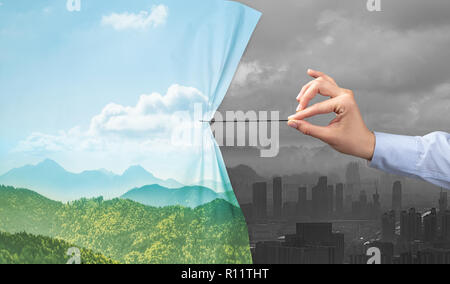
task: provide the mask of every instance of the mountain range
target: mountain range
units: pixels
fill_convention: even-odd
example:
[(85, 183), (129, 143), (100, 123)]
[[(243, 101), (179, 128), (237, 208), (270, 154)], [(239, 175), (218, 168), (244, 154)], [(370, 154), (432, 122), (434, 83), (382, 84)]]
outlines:
[(141, 187), (145, 185), (157, 184), (167, 188), (182, 188), (184, 185), (173, 179), (162, 180), (156, 177), (140, 166), (133, 166), (127, 169), (121, 176), (105, 170), (100, 170), (86, 171), (79, 173), (72, 173), (67, 171), (55, 161), (47, 159), (36, 165), (29, 165), (19, 168), (13, 169), (0, 177), (0, 184), (8, 185), (18, 187), (29, 188), (45, 196), (56, 200), (65, 201), (102, 196), (107, 199), (118, 197), (122, 195), (132, 188)]
[(122, 198), (131, 200), (148, 206), (157, 207), (163, 207), (173, 205), (179, 205), (185, 207), (195, 208), (199, 206), (210, 202), (217, 199), (224, 199), (236, 206), (239, 206), (235, 198), (231, 194), (223, 193), (218, 193), (206, 187), (200, 186), (186, 186), (176, 189), (164, 187), (160, 185), (155, 184), (153, 185), (149, 185), (139, 188), (133, 189), (120, 197)]

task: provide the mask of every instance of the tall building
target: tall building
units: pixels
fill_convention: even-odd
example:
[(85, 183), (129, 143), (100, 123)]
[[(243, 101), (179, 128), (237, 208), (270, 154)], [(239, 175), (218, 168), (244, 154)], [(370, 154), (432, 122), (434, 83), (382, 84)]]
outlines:
[(281, 177), (277, 177), (273, 179), (273, 214), (274, 218), (280, 218), (282, 215), (282, 181)]
[(396, 181), (393, 185), (392, 204), (392, 210), (399, 212), (402, 210), (402, 185), (400, 181)]
[(395, 211), (391, 210), (390, 212), (386, 213), (383, 214), (382, 219), (382, 240), (386, 242), (394, 242), (395, 240), (395, 236), (396, 218)]
[[(347, 194), (346, 196), (345, 194), (344, 210), (345, 211), (350, 211), (352, 210), (352, 206), (353, 202), (352, 196), (351, 194)], [(347, 192), (347, 189), (346, 190)]]
[(439, 212), (445, 212), (447, 210), (448, 206), (448, 198), (447, 191), (443, 191), (443, 189), (440, 193), (439, 204)]
[(400, 239), (404, 241), (407, 240), (411, 239), (411, 237), (409, 235), (409, 220), (407, 211), (401, 211), (400, 216)]
[(432, 208), (430, 213), (425, 216), (424, 216), (423, 220), (424, 232), (424, 241), (430, 243), (434, 243), (437, 239), (437, 213), (435, 208)]
[(446, 210), (446, 211), (442, 213), (441, 218), (441, 236), (442, 240), (446, 242), (450, 242), (450, 210)]
[(328, 203), (329, 193), (328, 195), (327, 177), (325, 176), (319, 178), (318, 184), (312, 189), (312, 217), (315, 219), (324, 219), (329, 216), (328, 215), (328, 207), (329, 209)]
[(340, 183), (336, 185), (335, 204), (335, 208), (336, 214), (338, 217), (342, 217), (344, 210), (344, 188), (342, 183)]
[(298, 194), (297, 211), (299, 216), (305, 216), (308, 214), (307, 207), (307, 188), (305, 187), (299, 187), (298, 190)]
[(361, 181), (359, 169), (359, 164), (356, 162), (352, 162), (347, 165), (346, 172), (346, 181), (347, 189), (348, 193), (352, 195), (353, 198), (357, 198), (358, 192), (360, 191), (361, 187)]
[(411, 208), (408, 212), (404, 211), (401, 212), (400, 223), (400, 232), (401, 240), (408, 242), (421, 239), (422, 225), (422, 219), (421, 214), (416, 212), (415, 208)]
[(334, 186), (332, 185), (328, 185), (327, 190), (327, 199), (326, 197), (327, 203), (327, 217), (329, 217), (333, 215), (334, 211)]
[(363, 190), (361, 190), (359, 199), (362, 212), (365, 218), (366, 217), (368, 210), (368, 201), (366, 192)]
[(381, 209), (380, 196), (378, 193), (378, 188), (373, 196), (373, 202), (371, 216), (373, 220), (378, 219), (381, 213)]
[(268, 183), (264, 182), (253, 183), (253, 206), (255, 211), (254, 218), (259, 219), (266, 219), (267, 217), (267, 184)]

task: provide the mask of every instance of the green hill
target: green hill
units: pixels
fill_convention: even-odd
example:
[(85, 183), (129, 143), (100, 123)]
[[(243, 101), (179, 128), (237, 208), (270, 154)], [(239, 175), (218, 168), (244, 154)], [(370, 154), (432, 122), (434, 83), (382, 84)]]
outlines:
[[(0, 264), (66, 264), (70, 257), (67, 255), (68, 249), (75, 246), (63, 241), (41, 236), (36, 236), (25, 233), (10, 234), (8, 233), (0, 232)], [(112, 264), (117, 263), (100, 254), (95, 253), (90, 250), (80, 249), (80, 259), (82, 264)]]
[(194, 208), (212, 201), (218, 199), (232, 200), (237, 204), (236, 198), (231, 198), (224, 193), (217, 193), (209, 188), (201, 186), (187, 186), (175, 189), (165, 187), (157, 184), (147, 185), (143, 187), (132, 189), (125, 194), (120, 198), (128, 199), (145, 205), (157, 207), (162, 207), (174, 205), (179, 205), (185, 207), (189, 207)]
[(188, 208), (177, 206), (158, 208), (143, 205), (130, 200), (120, 199), (105, 201), (101, 198), (93, 199), (83, 199), (65, 204), (53, 201), (28, 190), (0, 186), (0, 230), (12, 233), (26, 232), (36, 235), (42, 235), (64, 240), (74, 245), (95, 251), (123, 263), (251, 263), (251, 257), (249, 249), (247, 228), (241, 210), (224, 200), (219, 199), (195, 208)]

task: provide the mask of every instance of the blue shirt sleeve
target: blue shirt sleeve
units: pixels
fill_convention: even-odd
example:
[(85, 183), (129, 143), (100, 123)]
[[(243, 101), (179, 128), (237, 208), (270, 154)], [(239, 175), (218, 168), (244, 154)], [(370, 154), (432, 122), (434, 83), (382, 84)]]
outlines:
[(450, 189), (450, 134), (443, 132), (435, 132), (422, 137), (403, 136), (381, 133), (375, 133), (376, 139), (376, 144), (373, 158), (369, 166), (389, 173), (420, 178), (439, 186)]

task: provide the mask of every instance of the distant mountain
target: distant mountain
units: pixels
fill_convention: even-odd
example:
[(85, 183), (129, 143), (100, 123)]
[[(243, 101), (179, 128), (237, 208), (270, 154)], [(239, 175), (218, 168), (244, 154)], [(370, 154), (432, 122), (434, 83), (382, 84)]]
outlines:
[(131, 200), (146, 205), (154, 207), (162, 207), (174, 205), (181, 205), (179, 206), (194, 208), (217, 199), (223, 199), (228, 201), (234, 205), (239, 206), (232, 196), (228, 196), (224, 193), (218, 193), (206, 187), (200, 186), (187, 186), (176, 189), (169, 188), (156, 184), (152, 185), (148, 185), (140, 188), (133, 189), (120, 197), (122, 198)]
[(150, 184), (158, 184), (170, 188), (178, 188), (184, 185), (172, 179), (163, 180), (156, 177), (140, 166), (133, 166), (128, 169), (121, 175), (117, 175), (111, 172), (104, 170), (85, 171), (78, 174), (69, 172), (54, 161), (48, 159), (36, 165), (29, 165), (11, 170), (2, 176), (0, 176), (0, 184), (29, 188), (43, 195), (56, 200), (65, 201), (75, 200), (84, 197), (88, 198), (93, 197), (102, 196), (108, 199), (120, 196), (131, 188), (139, 187)]
[(206, 187), (212, 189), (216, 192), (225, 192), (232, 191), (232, 187), (231, 184), (222, 182), (218, 182), (213, 180), (202, 180), (191, 185)]
[(238, 200), (240, 204), (248, 203), (252, 201), (252, 187), (253, 183), (258, 182), (266, 181), (266, 179), (258, 175), (251, 167), (244, 165), (239, 165), (232, 168), (227, 169), (234, 191)]

